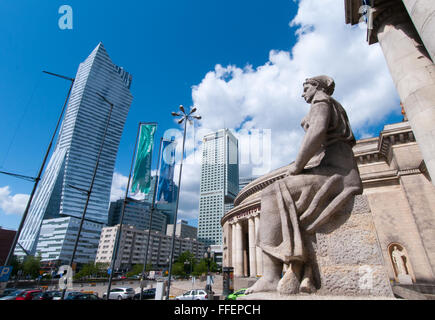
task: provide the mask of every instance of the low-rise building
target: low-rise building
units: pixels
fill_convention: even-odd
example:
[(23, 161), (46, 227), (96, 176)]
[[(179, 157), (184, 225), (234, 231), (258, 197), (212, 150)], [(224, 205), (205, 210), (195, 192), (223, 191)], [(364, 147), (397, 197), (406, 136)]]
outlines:
[[(150, 235), (150, 242), (148, 251), (147, 262), (152, 264), (154, 268), (161, 269), (166, 268), (169, 264), (169, 258), (171, 253), (172, 237), (157, 231), (151, 231), (151, 233), (147, 230), (139, 229), (129, 225), (123, 225), (117, 258), (115, 262), (115, 270), (120, 269), (130, 269), (132, 265), (145, 263), (145, 253), (148, 241), (148, 235)], [(103, 228), (97, 253), (95, 263), (111, 263), (114, 249), (117, 232), (119, 231), (120, 225)], [(194, 254), (196, 259), (202, 259), (206, 250), (206, 246), (195, 239), (176, 237), (174, 251), (174, 262), (181, 253), (188, 251)]]

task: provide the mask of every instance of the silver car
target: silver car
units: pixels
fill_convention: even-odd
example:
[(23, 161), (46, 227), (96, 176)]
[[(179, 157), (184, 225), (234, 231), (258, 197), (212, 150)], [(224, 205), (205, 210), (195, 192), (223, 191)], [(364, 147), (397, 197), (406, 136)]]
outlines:
[[(135, 290), (133, 288), (127, 287), (118, 287), (110, 290), (109, 299), (110, 300), (118, 300), (133, 299), (135, 294)], [(103, 299), (106, 299), (107, 294), (106, 293), (103, 295)]]
[(183, 295), (181, 295), (176, 297), (175, 300), (208, 300), (208, 295), (206, 291), (201, 289), (196, 289), (185, 292)]

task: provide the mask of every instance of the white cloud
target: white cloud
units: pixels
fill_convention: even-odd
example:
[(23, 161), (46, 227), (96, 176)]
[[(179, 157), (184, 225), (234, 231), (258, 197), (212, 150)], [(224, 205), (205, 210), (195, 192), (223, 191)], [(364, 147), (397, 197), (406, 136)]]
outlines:
[[(235, 130), (272, 129), (271, 169), (286, 165), (295, 159), (303, 133), (299, 123), (310, 108), (301, 97), (303, 81), (309, 77), (325, 74), (333, 77), (336, 82), (335, 98), (342, 103), (347, 111), (353, 129), (357, 136), (367, 136), (371, 126), (385, 121), (386, 117), (394, 112), (400, 113), (399, 101), (379, 45), (369, 46), (365, 40), (365, 32), (360, 28), (346, 25), (344, 19), (344, 2), (335, 0), (300, 0), (297, 14), (289, 24), (297, 29), (297, 42), (290, 52), (270, 50), (269, 61), (256, 68), (249, 66), (242, 68), (232, 65), (226, 66), (216, 65), (214, 70), (207, 73), (200, 83), (192, 88), (192, 99), (202, 117), (201, 127), (214, 130), (226, 127)], [(183, 169), (180, 210), (183, 217), (197, 217), (199, 197), (199, 177), (200, 167), (198, 163), (186, 165)], [(248, 176), (252, 174), (252, 166), (241, 166), (241, 176)]]
[(122, 175), (122, 174), (115, 172), (113, 176), (112, 184), (111, 189), (110, 201), (115, 201), (124, 198), (127, 185), (128, 181), (128, 177)]
[(11, 195), (10, 186), (6, 186), (1, 188), (0, 189), (0, 207), (5, 214), (15, 214), (22, 215), (26, 207), (30, 195), (24, 194), (19, 194)]

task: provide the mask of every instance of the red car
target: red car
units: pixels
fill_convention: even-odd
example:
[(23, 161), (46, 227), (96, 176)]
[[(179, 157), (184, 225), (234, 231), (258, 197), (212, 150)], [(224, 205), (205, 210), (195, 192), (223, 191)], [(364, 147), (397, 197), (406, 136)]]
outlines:
[(39, 290), (25, 290), (14, 299), (17, 300), (32, 300), (43, 291)]

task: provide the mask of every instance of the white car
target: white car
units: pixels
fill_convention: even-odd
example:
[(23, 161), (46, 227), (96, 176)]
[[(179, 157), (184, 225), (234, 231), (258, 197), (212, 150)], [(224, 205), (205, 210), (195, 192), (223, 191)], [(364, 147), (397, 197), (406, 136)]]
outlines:
[(175, 300), (208, 300), (208, 295), (206, 291), (201, 289), (193, 289), (195, 290), (190, 290), (186, 292), (182, 295), (176, 297)]
[[(118, 300), (133, 299), (135, 295), (135, 291), (133, 288), (127, 287), (118, 287), (110, 290), (109, 299), (110, 300)], [(103, 295), (103, 299), (106, 299), (107, 294), (105, 292)]]

